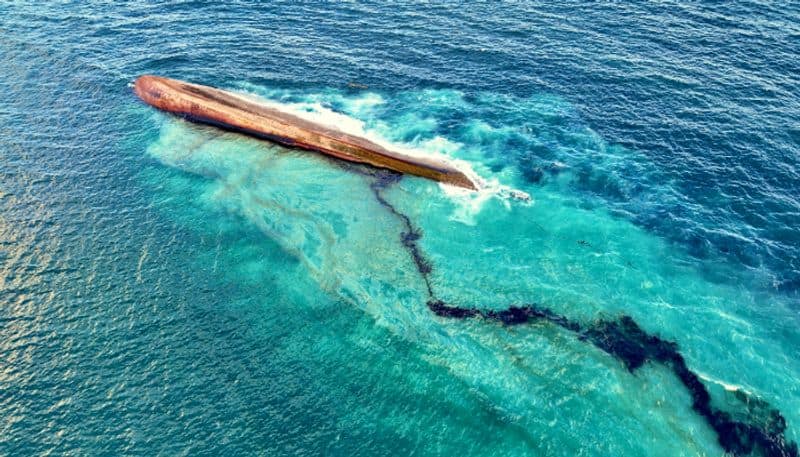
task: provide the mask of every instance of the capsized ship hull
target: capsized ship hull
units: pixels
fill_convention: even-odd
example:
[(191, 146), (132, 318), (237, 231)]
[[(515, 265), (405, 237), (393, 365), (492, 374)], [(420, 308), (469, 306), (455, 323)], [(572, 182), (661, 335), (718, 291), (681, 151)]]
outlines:
[(190, 120), (240, 132), (288, 146), (320, 152), (344, 160), (367, 164), (474, 190), (477, 186), (464, 173), (449, 163), (428, 158), (413, 157), (391, 150), (365, 138), (344, 132), (336, 128), (311, 121), (257, 102), (231, 92), (173, 79), (149, 75), (144, 75), (135, 80), (134, 91), (147, 104)]

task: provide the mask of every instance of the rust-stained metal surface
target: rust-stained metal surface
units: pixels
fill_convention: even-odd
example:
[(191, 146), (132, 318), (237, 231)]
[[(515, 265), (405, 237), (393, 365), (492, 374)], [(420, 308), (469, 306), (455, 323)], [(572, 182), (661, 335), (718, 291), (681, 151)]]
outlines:
[(135, 80), (134, 91), (147, 104), (190, 120), (240, 132), (288, 146), (316, 151), (348, 161), (361, 163), (423, 177), (473, 190), (477, 187), (465, 174), (448, 163), (426, 158), (411, 157), (388, 149), (365, 138), (346, 133), (335, 128), (310, 121), (248, 99), (234, 93), (206, 86), (150, 75), (144, 75)]

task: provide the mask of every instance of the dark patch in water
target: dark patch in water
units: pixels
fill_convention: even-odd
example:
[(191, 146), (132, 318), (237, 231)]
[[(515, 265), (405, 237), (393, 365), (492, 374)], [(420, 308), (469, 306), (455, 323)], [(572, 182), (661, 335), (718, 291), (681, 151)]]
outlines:
[(429, 297), (427, 306), (436, 315), (444, 318), (461, 319), (476, 318), (497, 322), (506, 326), (521, 325), (538, 321), (547, 322), (576, 334), (581, 341), (586, 341), (621, 361), (631, 374), (648, 362), (658, 363), (670, 369), (687, 389), (692, 399), (692, 409), (703, 418), (716, 432), (719, 444), (726, 452), (736, 456), (753, 455), (799, 457), (797, 444), (787, 440), (785, 435), (786, 423), (781, 413), (760, 399), (752, 398), (740, 390), (734, 393), (748, 407), (740, 419), (734, 418), (730, 413), (715, 408), (711, 403), (710, 393), (697, 374), (690, 370), (678, 349), (678, 344), (647, 333), (630, 316), (624, 315), (616, 320), (601, 320), (583, 325), (536, 303), (509, 307), (503, 310), (490, 310), (452, 305), (437, 298), (433, 291), (430, 276), (432, 265), (425, 257), (418, 244), (423, 232), (414, 226), (408, 216), (400, 212), (384, 198), (382, 191), (401, 179), (402, 175), (386, 170), (363, 172), (374, 178), (370, 187), (379, 203), (400, 219), (404, 226), (400, 241), (409, 253), (426, 285)]
[(422, 235), (421, 230), (415, 228), (408, 216), (400, 212), (383, 197), (381, 191), (395, 183), (402, 178), (402, 174), (393, 171), (385, 170), (375, 170), (372, 174), (375, 178), (370, 187), (378, 202), (401, 220), (405, 228), (401, 235), (401, 243), (410, 254), (425, 283), (429, 296), (433, 296), (433, 290), (429, 279), (429, 275), (432, 271), (432, 266), (422, 253), (417, 243)]
[(556, 162), (552, 162), (547, 168), (547, 169), (550, 174), (555, 176), (560, 174), (564, 169), (565, 165)]
[(535, 166), (535, 168), (523, 170), (523, 176), (529, 181), (536, 184), (540, 184), (544, 178), (544, 174), (541, 168)]

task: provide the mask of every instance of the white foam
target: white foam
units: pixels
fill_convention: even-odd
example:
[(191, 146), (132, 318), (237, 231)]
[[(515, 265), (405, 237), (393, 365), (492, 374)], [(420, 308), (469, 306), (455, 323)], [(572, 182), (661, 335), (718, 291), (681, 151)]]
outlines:
[(738, 385), (729, 384), (727, 383), (700, 372), (696, 372), (698, 376), (705, 381), (714, 383), (720, 386), (727, 391), (732, 392), (741, 391), (749, 395), (752, 395), (752, 393), (748, 391), (743, 387)]
[[(461, 146), (442, 137), (436, 137), (423, 143), (424, 149), (414, 147), (389, 141), (374, 131), (366, 129), (366, 124), (362, 121), (342, 113), (336, 112), (324, 106), (320, 102), (280, 103), (249, 92), (236, 92), (236, 94), (251, 101), (267, 106), (271, 108), (338, 131), (367, 139), (390, 151), (410, 157), (440, 161), (452, 166), (465, 173), (469, 177), (478, 176), (469, 163), (463, 160), (459, 161), (445, 154), (435, 151), (457, 149)], [(374, 106), (384, 102), (380, 95), (374, 94), (351, 102), (358, 111), (365, 106)]]
[[(497, 179), (485, 180), (475, 174), (476, 183), (480, 182), (477, 192), (444, 183), (439, 183), (440, 188), (444, 194), (458, 205), (449, 219), (468, 225), (475, 225), (475, 218), (481, 211), (486, 203), (493, 198), (499, 198), (506, 208), (510, 210), (512, 199), (521, 205), (529, 206), (533, 204), (533, 200), (530, 195), (525, 192), (501, 184)], [(467, 175), (472, 179), (474, 177)]]

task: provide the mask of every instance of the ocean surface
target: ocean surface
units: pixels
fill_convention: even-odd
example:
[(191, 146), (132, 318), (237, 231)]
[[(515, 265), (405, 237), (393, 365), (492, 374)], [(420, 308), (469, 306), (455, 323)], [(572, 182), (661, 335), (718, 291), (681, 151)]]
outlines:
[[(231, 2), (225, 6), (185, 0), (160, 4), (92, 2), (0, 3), (0, 455), (247, 455), (594, 456), (797, 455), (800, 423), (800, 10), (796, 2), (747, 2), (556, 5), (533, 3)], [(486, 183), (482, 192), (465, 195), (423, 179), (397, 176), (185, 122), (141, 104), (130, 89), (133, 79), (149, 73), (225, 88), (291, 106), (346, 128), (358, 128), (421, 154), (444, 155), (469, 167)], [(529, 203), (508, 196), (511, 189), (529, 193)]]

